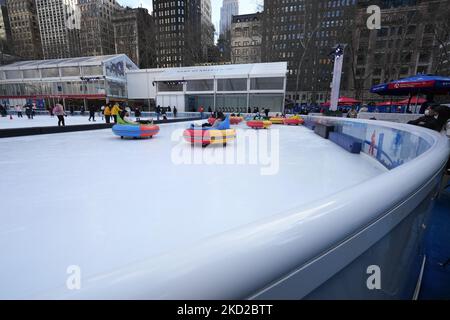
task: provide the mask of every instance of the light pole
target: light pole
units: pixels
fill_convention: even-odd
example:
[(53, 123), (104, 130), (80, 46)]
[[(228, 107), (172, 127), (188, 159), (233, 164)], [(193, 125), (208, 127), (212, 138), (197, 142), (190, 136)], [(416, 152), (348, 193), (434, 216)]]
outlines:
[(344, 54), (344, 47), (339, 44), (335, 49), (332, 55), (334, 58), (334, 66), (332, 86), (331, 96), (331, 100), (330, 111), (337, 111), (340, 93), (340, 88), (342, 73)]

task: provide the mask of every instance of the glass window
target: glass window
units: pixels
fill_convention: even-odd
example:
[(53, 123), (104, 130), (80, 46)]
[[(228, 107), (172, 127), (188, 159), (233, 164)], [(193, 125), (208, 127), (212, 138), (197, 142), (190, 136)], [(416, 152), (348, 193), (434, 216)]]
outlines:
[(23, 73), (23, 77), (28, 79), (33, 78), (40, 78), (40, 75), (38, 70), (24, 70)]
[(241, 108), (246, 109), (247, 103), (247, 95), (217, 95), (216, 98), (216, 109), (222, 111), (227, 111), (236, 110), (236, 108)]
[(161, 92), (176, 92), (183, 91), (183, 83), (175, 81), (173, 82), (158, 82), (158, 91)]
[(112, 82), (108, 82), (109, 95), (117, 97), (125, 97), (126, 95), (125, 84), (121, 83)]
[(214, 91), (214, 80), (192, 80), (187, 82), (187, 91)]
[(43, 78), (58, 77), (59, 77), (59, 69), (57, 68), (49, 68), (45, 69), (42, 69), (41, 72)]
[(253, 78), (255, 79), (251, 79), (251, 90), (283, 90), (284, 88), (284, 78)]
[(206, 112), (211, 106), (211, 109), (214, 109), (214, 96), (212, 95), (188, 95), (186, 99), (187, 99), (187, 104), (186, 102), (187, 110), (190, 112), (196, 112), (198, 111), (200, 106), (202, 106)]
[(21, 71), (15, 70), (11, 70), (9, 71), (5, 71), (6, 77), (8, 79), (20, 79), (22, 78), (22, 74)]
[(217, 81), (217, 90), (220, 91), (247, 91), (247, 79), (221, 79)]
[(79, 77), (80, 75), (80, 71), (79, 67), (63, 67), (65, 68), (61, 68), (61, 76), (64, 77)]
[(103, 75), (103, 70), (102, 66), (86, 66), (82, 67), (82, 72), (84, 76), (96, 76)]
[(282, 112), (282, 111), (284, 104), (284, 96), (280, 94), (251, 94), (249, 104), (252, 109), (256, 107), (257, 107), (261, 110), (262, 109), (268, 109), (272, 112)]

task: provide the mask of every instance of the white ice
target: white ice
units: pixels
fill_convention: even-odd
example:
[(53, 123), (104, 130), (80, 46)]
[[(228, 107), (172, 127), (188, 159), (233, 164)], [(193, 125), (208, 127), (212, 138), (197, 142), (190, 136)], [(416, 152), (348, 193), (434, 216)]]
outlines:
[[(14, 114), (12, 121), (9, 116), (5, 117), (0, 117), (0, 129), (22, 128), (39, 127), (58, 126), (58, 120), (56, 116), (54, 117), (39, 115), (34, 117), (34, 119), (28, 119), (24, 112), (23, 114), (23, 118), (19, 118)], [(97, 122), (88, 121), (90, 115), (82, 116), (77, 115), (73, 116), (69, 116), (65, 118), (65, 122), (66, 126), (77, 125), (97, 124), (106, 122), (101, 116), (96, 115), (95, 120)], [(146, 117), (142, 117), (143, 120)], [(110, 122), (113, 122), (112, 118)], [(153, 119), (156, 120), (156, 118)]]
[[(178, 165), (172, 162), (172, 151), (180, 144), (171, 140), (171, 133), (188, 125), (181, 124), (162, 125), (160, 135), (150, 140), (120, 140), (109, 130), (0, 139), (0, 257), (0, 298), (30, 298), (66, 284), (68, 265), (81, 266), (83, 279), (104, 274), (124, 266), (169, 252), (174, 252), (203, 241), (210, 237), (251, 223), (353, 186), (384, 172), (376, 162), (363, 155), (353, 155), (302, 127), (273, 127), (280, 132), (280, 169), (277, 175), (267, 176), (261, 175), (261, 166), (251, 164), (239, 165)], [(181, 144), (182, 151), (192, 150), (189, 144)], [(225, 152), (233, 152), (235, 143), (229, 144)], [(210, 148), (200, 149), (199, 152), (213, 152)]]

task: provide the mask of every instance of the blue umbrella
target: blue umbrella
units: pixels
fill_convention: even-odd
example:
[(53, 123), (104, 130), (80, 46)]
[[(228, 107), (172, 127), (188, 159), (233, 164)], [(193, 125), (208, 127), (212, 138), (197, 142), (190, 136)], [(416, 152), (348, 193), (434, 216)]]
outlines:
[(371, 88), (371, 93), (382, 95), (392, 95), (399, 96), (423, 94), (445, 94), (450, 93), (450, 78), (441, 76), (431, 75), (418, 75), (410, 77), (378, 85)]

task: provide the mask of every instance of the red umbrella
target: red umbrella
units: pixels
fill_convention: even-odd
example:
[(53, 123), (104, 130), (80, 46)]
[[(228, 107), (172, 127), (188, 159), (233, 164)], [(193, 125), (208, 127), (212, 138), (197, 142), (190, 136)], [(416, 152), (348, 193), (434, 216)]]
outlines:
[(398, 105), (409, 105), (407, 104), (414, 105), (420, 105), (426, 102), (427, 102), (427, 100), (423, 98), (419, 98), (416, 96), (417, 97), (413, 97), (409, 103), (409, 99), (401, 100), (403, 101), (398, 102)]
[(396, 106), (400, 104), (399, 102), (389, 101), (385, 101), (387, 102), (381, 102), (374, 104), (377, 106)]
[[(339, 97), (338, 104), (340, 106), (350, 106), (355, 105), (360, 103), (360, 101), (347, 97), (341, 97), (340, 99)], [(328, 108), (331, 104), (331, 102), (329, 101), (324, 103), (321, 105)]]

